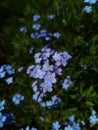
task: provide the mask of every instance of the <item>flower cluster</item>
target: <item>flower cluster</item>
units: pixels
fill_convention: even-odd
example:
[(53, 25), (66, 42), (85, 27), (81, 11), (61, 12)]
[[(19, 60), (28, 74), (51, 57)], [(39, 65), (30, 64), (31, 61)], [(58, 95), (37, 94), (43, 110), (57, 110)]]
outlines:
[[(62, 75), (62, 67), (66, 67), (66, 66), (71, 58), (71, 56), (66, 52), (61, 52), (59, 53), (49, 48), (45, 47), (41, 49), (41, 52), (35, 54), (34, 56), (36, 65), (32, 65), (27, 68), (27, 74), (29, 74), (29, 76), (33, 78), (38, 79), (38, 80), (32, 83), (32, 88), (34, 92), (32, 99), (39, 102), (41, 102), (43, 97), (45, 96), (46, 92), (52, 92), (53, 90), (53, 85), (57, 83), (57, 77), (61, 75)], [(64, 80), (63, 87), (63, 88), (67, 87), (67, 88), (71, 85), (71, 81), (69, 76), (66, 76), (68, 77)], [(53, 103), (52, 101), (50, 106), (54, 104)]]
[(60, 98), (56, 96), (52, 96), (51, 99), (51, 100), (44, 102), (41, 103), (42, 108), (49, 108), (56, 107), (61, 101), (61, 99)]
[(5, 79), (5, 81), (8, 85), (12, 83), (13, 81), (13, 77), (12, 76), (15, 72), (15, 70), (9, 65), (3, 64), (5, 65), (0, 66), (0, 79), (5, 78), (3, 77), (9, 76), (9, 77)]
[(84, 3), (87, 3), (91, 5), (86, 5), (83, 10), (88, 13), (92, 12), (92, 4), (96, 4), (97, 2), (97, 0), (84, 0)]

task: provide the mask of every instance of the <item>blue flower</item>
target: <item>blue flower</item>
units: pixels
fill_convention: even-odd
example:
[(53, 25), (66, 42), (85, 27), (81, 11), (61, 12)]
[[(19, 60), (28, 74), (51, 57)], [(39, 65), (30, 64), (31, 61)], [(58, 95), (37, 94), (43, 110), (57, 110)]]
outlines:
[(20, 103), (20, 102), (24, 100), (24, 96), (22, 96), (22, 95), (18, 93), (16, 94), (12, 97), (12, 101), (15, 105), (19, 105)]
[(61, 126), (58, 121), (57, 121), (53, 123), (52, 126), (53, 130), (59, 130), (59, 129)]
[(47, 72), (47, 73), (44, 77), (44, 79), (45, 83), (49, 84), (52, 83), (50, 84), (55, 83), (58, 82), (56, 80), (55, 73)]
[(33, 94), (32, 99), (38, 102), (41, 102), (44, 95), (42, 95), (44, 94), (39, 92), (39, 91), (37, 91)]
[(69, 124), (68, 126), (63, 129), (65, 130), (74, 130)]
[(50, 83), (44, 83), (46, 82), (42, 83), (41, 82), (40, 86), (43, 90), (44, 93), (48, 92), (52, 92), (53, 88), (52, 90), (52, 84)]
[(35, 14), (33, 17), (33, 21), (35, 22), (40, 19), (40, 15), (39, 14)]
[(50, 19), (54, 19), (55, 18), (55, 14), (49, 14), (48, 17)]
[(20, 32), (26, 33), (27, 32), (27, 28), (24, 26), (20, 28)]
[(33, 24), (32, 28), (36, 30), (39, 30), (41, 26), (40, 24), (36, 23), (37, 24)]
[(8, 85), (12, 83), (13, 81), (13, 77), (10, 77), (5, 80)]
[(95, 4), (97, 1), (98, 0), (84, 0), (84, 3)]
[(72, 83), (71, 79), (70, 81), (70, 76), (67, 76), (64, 80), (64, 82), (62, 84), (62, 88), (67, 90)]
[(7, 72), (0, 72), (0, 78), (4, 78), (6, 73)]
[(75, 118), (75, 116), (71, 115), (73, 116), (69, 116), (69, 121), (74, 122)]
[(83, 10), (87, 12), (88, 13), (92, 12), (92, 6), (85, 6)]
[(5, 100), (4, 100), (0, 102), (0, 111), (4, 110), (4, 108)]
[(77, 123), (73, 122), (72, 128), (75, 130), (81, 130), (80, 125), (81, 124)]
[(52, 35), (56, 38), (59, 39), (61, 35), (59, 32), (56, 32)]
[(0, 127), (1, 129), (4, 125), (5, 120), (6, 122), (6, 116), (2, 116), (4, 115), (0, 112)]
[(93, 123), (93, 125), (97, 123), (98, 122), (98, 118), (96, 116), (96, 111), (94, 110), (92, 110), (92, 115), (91, 115), (89, 120), (92, 125)]

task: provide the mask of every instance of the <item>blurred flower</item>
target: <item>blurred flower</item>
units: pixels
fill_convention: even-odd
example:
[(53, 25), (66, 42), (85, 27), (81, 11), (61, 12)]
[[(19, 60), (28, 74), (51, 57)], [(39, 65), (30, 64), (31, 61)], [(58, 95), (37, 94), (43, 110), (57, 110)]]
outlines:
[(56, 32), (52, 35), (56, 38), (59, 39), (61, 35), (59, 32)]
[(33, 21), (35, 22), (40, 19), (41, 16), (39, 14), (35, 14), (33, 17)]
[(41, 26), (40, 24), (36, 23), (37, 24), (33, 24), (32, 28), (36, 30), (39, 30)]
[(63, 129), (66, 130), (76, 130), (74, 129), (73, 129), (69, 124), (68, 126)]
[(84, 0), (84, 3), (95, 4), (97, 1), (98, 0)]
[(15, 105), (19, 105), (20, 103), (20, 102), (24, 100), (24, 96), (22, 96), (22, 95), (18, 93), (16, 94), (12, 97), (12, 101)]
[(88, 13), (92, 12), (92, 6), (86, 6), (82, 9)]
[(94, 125), (98, 122), (98, 119), (96, 115), (96, 111), (92, 110), (92, 114), (89, 119), (90, 123)]
[(5, 119), (6, 121), (6, 116), (2, 116), (4, 115), (0, 112), (0, 127), (1, 129), (4, 125)]
[(12, 83), (13, 83), (13, 77), (10, 77), (5, 80), (8, 85)]
[(61, 126), (58, 121), (57, 121), (53, 123), (52, 126), (53, 130), (59, 130), (59, 129)]
[(0, 102), (0, 111), (4, 110), (4, 108), (5, 100), (4, 100)]
[(67, 90), (72, 83), (71, 79), (70, 81), (70, 76), (67, 76), (64, 80), (64, 82), (62, 84), (62, 88)]
[(18, 70), (18, 72), (20, 72), (25, 68), (23, 67), (19, 67)]
[(20, 32), (26, 33), (27, 32), (27, 28), (24, 26), (20, 28)]
[(32, 53), (34, 49), (35, 48), (31, 47), (29, 49), (29, 54), (33, 54)]
[(48, 17), (50, 19), (54, 19), (55, 18), (55, 14), (49, 14)]

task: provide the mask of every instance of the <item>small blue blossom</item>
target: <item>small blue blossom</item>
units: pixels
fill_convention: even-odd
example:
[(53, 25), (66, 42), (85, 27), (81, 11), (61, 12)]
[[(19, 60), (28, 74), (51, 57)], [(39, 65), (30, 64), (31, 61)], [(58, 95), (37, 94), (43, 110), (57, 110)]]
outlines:
[(0, 72), (0, 78), (4, 78), (6, 73), (7, 72)]
[(98, 121), (98, 119), (96, 115), (96, 111), (92, 110), (92, 115), (91, 115), (89, 120), (91, 124), (95, 125)]
[(12, 97), (12, 101), (15, 105), (19, 105), (20, 103), (20, 102), (24, 100), (24, 96), (22, 96), (22, 95), (18, 93), (16, 94)]
[(59, 39), (61, 35), (59, 32), (56, 32), (52, 35), (56, 38)]
[(19, 67), (18, 70), (18, 72), (20, 72), (25, 68), (23, 67)]
[(35, 22), (40, 19), (40, 15), (39, 14), (35, 14), (33, 17), (33, 21)]
[(69, 121), (74, 122), (75, 118), (75, 116), (71, 115), (73, 116), (69, 116)]
[(71, 127), (73, 126), (68, 125), (68, 126), (63, 129), (65, 130), (75, 130)]
[(0, 111), (4, 110), (5, 100), (4, 100), (0, 102)]
[(95, 4), (96, 4), (97, 0), (84, 0), (84, 3)]
[(20, 28), (20, 32), (26, 33), (27, 32), (27, 28), (24, 26)]
[(77, 123), (73, 122), (72, 128), (75, 130), (81, 130), (80, 125), (81, 124)]
[(56, 80), (55, 73), (47, 72), (47, 73), (44, 77), (44, 79), (45, 83), (49, 84), (52, 83), (50, 84), (54, 83), (53, 84), (57, 82)]
[(39, 93), (41, 92), (37, 91), (33, 94), (32, 98), (34, 101), (41, 102), (44, 95), (42, 94), (44, 93)]
[(92, 6), (85, 6), (83, 10), (87, 12), (88, 13), (92, 12)]
[(41, 26), (40, 24), (36, 23), (37, 24), (33, 24), (32, 28), (36, 30), (39, 30)]
[(0, 127), (1, 129), (4, 125), (5, 120), (6, 122), (6, 116), (2, 116), (4, 115), (0, 112)]
[(34, 32), (36, 33), (31, 33), (31, 37), (32, 39), (36, 39), (40, 37), (39, 36), (38, 32)]
[(45, 83), (41, 83), (40, 87), (42, 88), (44, 93), (48, 92), (52, 92), (53, 88), (52, 90), (52, 84), (51, 83), (47, 83), (43, 82)]
[(67, 76), (64, 80), (64, 82), (62, 84), (62, 88), (67, 90), (72, 83), (71, 79), (70, 81), (70, 76)]
[(53, 123), (52, 126), (53, 130), (59, 130), (59, 129), (61, 126), (58, 121), (57, 121)]
[(48, 19), (54, 19), (55, 18), (55, 14), (49, 14), (48, 17)]
[(34, 49), (35, 48), (31, 47), (29, 49), (29, 54), (33, 54), (32, 53)]
[(13, 77), (10, 77), (5, 80), (8, 85), (12, 83), (13, 83)]

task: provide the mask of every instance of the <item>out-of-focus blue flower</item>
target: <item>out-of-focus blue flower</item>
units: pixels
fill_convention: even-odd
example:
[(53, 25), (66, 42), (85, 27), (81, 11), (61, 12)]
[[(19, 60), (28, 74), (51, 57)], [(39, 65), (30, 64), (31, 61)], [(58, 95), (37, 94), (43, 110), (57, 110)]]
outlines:
[(53, 130), (59, 130), (59, 129), (61, 126), (58, 121), (57, 121), (53, 123), (52, 126)]
[(74, 122), (75, 118), (75, 116), (71, 115), (73, 116), (69, 116), (69, 121)]
[(13, 83), (13, 77), (10, 77), (5, 80), (8, 85), (12, 83)]
[(55, 32), (53, 35), (53, 37), (54, 37), (58, 39), (60, 38), (61, 34), (59, 32)]
[(20, 72), (25, 68), (23, 67), (19, 67), (18, 70), (18, 72)]
[(71, 127), (73, 126), (68, 125), (68, 126), (63, 129), (65, 130), (75, 130)]
[(49, 14), (48, 17), (48, 19), (54, 19), (55, 18), (55, 14)]
[(35, 48), (31, 47), (29, 49), (29, 54), (33, 54), (32, 53), (34, 49)]
[(0, 72), (0, 78), (4, 78), (6, 73), (7, 72)]
[(62, 88), (67, 90), (72, 83), (71, 79), (70, 81), (70, 76), (67, 76), (64, 80), (64, 82), (62, 84)]
[(41, 93), (38, 91), (34, 93), (32, 97), (32, 99), (38, 102), (41, 102), (44, 95), (42, 94), (44, 93)]
[(84, 3), (95, 4), (96, 4), (97, 0), (84, 0)]
[(4, 110), (5, 100), (4, 100), (0, 102), (0, 111)]
[(24, 26), (20, 28), (20, 32), (25, 33), (27, 32), (27, 28)]
[(88, 13), (92, 12), (92, 6), (86, 6), (82, 9)]
[(80, 125), (79, 123), (73, 122), (72, 128), (75, 130), (81, 130)]
[(38, 32), (34, 32), (36, 33), (32, 33), (31, 36), (32, 39), (36, 39), (40, 37), (39, 36)]
[(33, 17), (33, 21), (35, 22), (40, 19), (41, 16), (39, 14), (35, 14)]
[(40, 106), (41, 105), (43, 108), (47, 108), (46, 107), (50, 109), (50, 108), (54, 107), (58, 107), (57, 106), (61, 101), (61, 99), (60, 98), (56, 96), (52, 96), (51, 99), (51, 100), (45, 102), (41, 102)]
[(0, 112), (0, 127), (1, 129), (4, 125), (5, 120), (6, 122), (6, 116), (2, 116), (4, 115)]
[(32, 28), (36, 30), (39, 30), (41, 26), (40, 24), (36, 23), (37, 24), (33, 24)]
[(92, 110), (92, 115), (91, 115), (89, 120), (91, 124), (95, 125), (98, 121), (98, 119), (96, 115), (96, 111), (94, 110)]
[(15, 105), (19, 105), (20, 103), (20, 102), (24, 100), (24, 96), (22, 96), (22, 95), (18, 93), (16, 94), (12, 97), (12, 101)]

